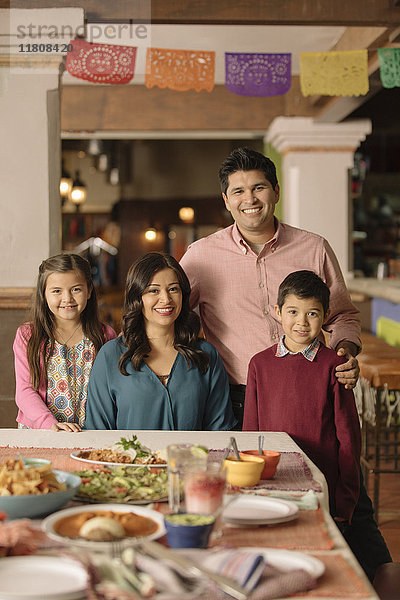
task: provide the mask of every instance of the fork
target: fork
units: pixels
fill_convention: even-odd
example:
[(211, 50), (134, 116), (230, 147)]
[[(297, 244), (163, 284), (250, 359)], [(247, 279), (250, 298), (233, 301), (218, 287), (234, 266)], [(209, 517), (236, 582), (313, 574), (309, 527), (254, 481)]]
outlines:
[(123, 550), (123, 545), (121, 539), (113, 539), (111, 543), (111, 553), (113, 560), (116, 560), (121, 559)]
[[(153, 580), (147, 574), (138, 572), (135, 565), (134, 554), (134, 549), (130, 547), (129, 548), (119, 539), (111, 541), (111, 547), (112, 563), (115, 568), (117, 577), (125, 587), (128, 586), (140, 594), (143, 598), (151, 597), (155, 592)], [(128, 561), (124, 559), (124, 555), (128, 550), (133, 552), (133, 557)]]

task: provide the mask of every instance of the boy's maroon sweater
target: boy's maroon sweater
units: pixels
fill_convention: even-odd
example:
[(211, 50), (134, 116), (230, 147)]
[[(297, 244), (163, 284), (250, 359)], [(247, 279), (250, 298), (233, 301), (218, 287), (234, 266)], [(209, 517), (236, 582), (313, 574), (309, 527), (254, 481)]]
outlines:
[(321, 345), (313, 362), (306, 359), (301, 353), (276, 357), (277, 344), (257, 354), (250, 360), (246, 392), (243, 430), (286, 431), (323, 473), (327, 481), (329, 491), (331, 515), (350, 520), (359, 495), (359, 479), (361, 439), (359, 422), (353, 392), (345, 389), (344, 385), (338, 383), (335, 373), (336, 366), (344, 361), (334, 351)]

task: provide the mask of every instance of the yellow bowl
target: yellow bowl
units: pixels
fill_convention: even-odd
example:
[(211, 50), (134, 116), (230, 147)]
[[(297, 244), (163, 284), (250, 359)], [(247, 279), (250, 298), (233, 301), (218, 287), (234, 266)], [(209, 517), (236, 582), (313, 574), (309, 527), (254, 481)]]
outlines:
[(240, 453), (239, 452), (241, 460), (239, 462), (234, 458), (227, 458), (224, 462), (224, 467), (226, 470), (226, 476), (227, 482), (234, 486), (245, 487), (251, 487), (257, 485), (260, 479), (264, 466), (264, 459), (261, 457)]

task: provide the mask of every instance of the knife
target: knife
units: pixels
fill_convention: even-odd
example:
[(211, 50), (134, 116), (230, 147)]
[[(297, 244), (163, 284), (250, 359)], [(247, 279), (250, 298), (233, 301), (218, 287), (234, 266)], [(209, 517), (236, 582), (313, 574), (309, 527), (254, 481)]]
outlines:
[(221, 590), (238, 600), (246, 600), (249, 594), (244, 588), (240, 586), (233, 580), (224, 576), (199, 566), (191, 559), (167, 548), (156, 542), (150, 541), (143, 541), (140, 545), (140, 549), (154, 558), (165, 559), (175, 564), (196, 576), (204, 576), (214, 581)]

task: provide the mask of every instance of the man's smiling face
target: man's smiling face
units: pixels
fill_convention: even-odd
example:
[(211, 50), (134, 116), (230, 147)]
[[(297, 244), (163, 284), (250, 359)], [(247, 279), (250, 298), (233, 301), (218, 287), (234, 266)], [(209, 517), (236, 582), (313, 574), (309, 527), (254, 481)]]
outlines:
[(229, 182), (227, 190), (223, 197), (227, 210), (230, 212), (243, 236), (251, 241), (255, 236), (257, 237), (264, 234), (272, 236), (275, 230), (274, 221), (274, 212), (275, 206), (279, 199), (279, 188), (278, 184), (273, 188), (271, 183), (266, 178), (262, 171), (254, 170), (248, 171), (236, 171), (229, 176)]

